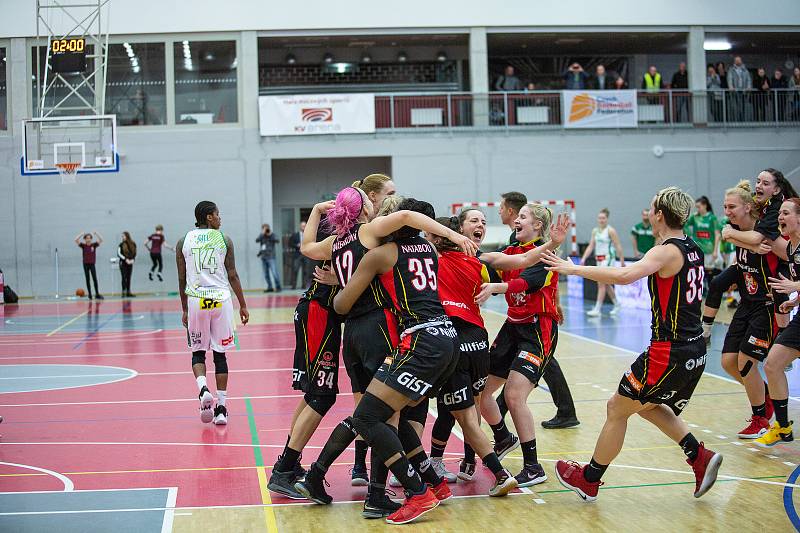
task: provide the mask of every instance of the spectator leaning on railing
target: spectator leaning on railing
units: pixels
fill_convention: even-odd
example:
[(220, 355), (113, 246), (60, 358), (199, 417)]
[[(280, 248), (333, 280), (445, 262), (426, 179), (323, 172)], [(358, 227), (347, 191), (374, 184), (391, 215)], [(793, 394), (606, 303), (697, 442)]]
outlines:
[(779, 68), (774, 70), (774, 75), (771, 81), (771, 88), (775, 91), (774, 96), (776, 99), (776, 110), (778, 114), (777, 120), (782, 121), (786, 120), (789, 104), (787, 96), (788, 82), (787, 78), (783, 75), (783, 71)]
[(752, 90), (753, 84), (751, 76), (739, 55), (734, 58), (734, 65), (732, 65), (727, 74), (728, 87), (736, 93), (731, 94), (731, 100), (730, 105), (732, 121), (742, 121), (747, 120), (749, 114), (744, 92)]
[(649, 92), (658, 92), (663, 88), (663, 84), (661, 74), (657, 70), (656, 66), (652, 65), (648, 69), (648, 71), (644, 75), (642, 81), (641, 88)]
[(670, 89), (674, 91), (678, 91), (678, 93), (673, 95), (675, 110), (675, 118), (677, 122), (687, 122), (689, 118), (689, 108), (688, 85), (688, 75), (685, 62), (680, 62), (678, 71), (673, 74), (670, 85)]
[(565, 83), (565, 88), (568, 90), (581, 90), (585, 89), (588, 76), (579, 63), (576, 62), (571, 64), (563, 76)]
[(770, 101), (770, 80), (764, 68), (760, 67), (757, 71), (756, 75), (753, 79), (753, 88), (755, 92), (753, 95), (753, 103), (755, 110), (756, 120), (760, 122), (770, 120), (772, 115), (772, 107)]
[(615, 77), (611, 74), (607, 73), (605, 67), (602, 65), (597, 65), (595, 76), (589, 80), (589, 88), (596, 90), (610, 90), (614, 88)]
[(727, 70), (726, 66), (724, 62), (718, 62), (715, 67), (716, 72), (720, 78), (720, 87), (723, 89), (728, 89)]
[(507, 92), (516, 91), (521, 91), (523, 87), (522, 83), (515, 74), (514, 67), (510, 65), (505, 67), (504, 74), (499, 76), (495, 82), (494, 87), (495, 91), (503, 91)]
[(708, 102), (712, 117), (715, 123), (722, 121), (722, 101), (724, 95), (721, 84), (721, 79), (714, 66), (710, 64), (707, 69), (706, 83), (706, 87), (708, 91)]

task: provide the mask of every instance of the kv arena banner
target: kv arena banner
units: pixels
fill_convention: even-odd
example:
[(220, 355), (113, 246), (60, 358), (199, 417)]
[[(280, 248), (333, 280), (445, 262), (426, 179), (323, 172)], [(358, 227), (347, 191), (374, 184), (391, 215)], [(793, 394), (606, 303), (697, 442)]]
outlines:
[(370, 133), (375, 132), (375, 107), (373, 94), (332, 94), (326, 95), (259, 96), (259, 110), (260, 132), (262, 136), (327, 134)]
[(637, 128), (637, 107), (636, 90), (622, 90), (620, 91), (562, 91), (563, 124), (565, 128)]

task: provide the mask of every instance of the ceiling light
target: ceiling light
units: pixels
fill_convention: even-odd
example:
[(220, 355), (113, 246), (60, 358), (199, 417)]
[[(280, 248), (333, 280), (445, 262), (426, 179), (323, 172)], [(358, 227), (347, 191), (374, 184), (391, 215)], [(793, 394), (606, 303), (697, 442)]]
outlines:
[(330, 53), (326, 53), (323, 57), (323, 62), (327, 64), (329, 64), (333, 63), (334, 59), (333, 55)]
[(724, 51), (731, 50), (732, 46), (730, 42), (723, 40), (705, 40), (703, 46), (704, 50), (709, 51)]
[(437, 61), (442, 62), (448, 61), (447, 60), (448, 58), (446, 53), (445, 51), (441, 51), (437, 53), (437, 58), (436, 56)]
[(370, 57), (369, 53), (364, 53), (361, 58), (361, 62), (364, 63), (370, 63), (372, 60), (371, 55)]
[(297, 61), (296, 57), (292, 54), (290, 53), (288, 54), (287, 54), (285, 58), (285, 62), (289, 65), (294, 65)]
[(397, 61), (401, 63), (403, 63), (407, 61), (408, 59), (408, 57), (406, 53), (402, 51), (398, 54), (397, 59)]

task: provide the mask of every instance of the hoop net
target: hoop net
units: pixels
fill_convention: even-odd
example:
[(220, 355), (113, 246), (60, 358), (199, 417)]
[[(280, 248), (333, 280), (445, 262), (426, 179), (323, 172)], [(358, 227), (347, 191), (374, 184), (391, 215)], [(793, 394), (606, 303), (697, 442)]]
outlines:
[(77, 162), (67, 162), (63, 163), (56, 163), (55, 165), (61, 177), (62, 184), (72, 184), (76, 183), (76, 179), (77, 171), (81, 166), (81, 164)]

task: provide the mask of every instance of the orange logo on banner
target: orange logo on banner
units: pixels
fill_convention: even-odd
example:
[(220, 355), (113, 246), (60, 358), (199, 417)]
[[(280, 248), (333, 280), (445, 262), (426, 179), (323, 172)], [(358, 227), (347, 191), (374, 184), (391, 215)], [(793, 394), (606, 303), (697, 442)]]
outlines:
[(596, 100), (588, 94), (583, 93), (576, 96), (574, 98), (571, 105), (569, 118), (569, 122), (575, 122), (590, 116), (595, 112), (597, 105)]

